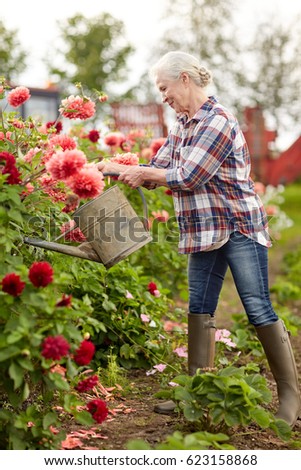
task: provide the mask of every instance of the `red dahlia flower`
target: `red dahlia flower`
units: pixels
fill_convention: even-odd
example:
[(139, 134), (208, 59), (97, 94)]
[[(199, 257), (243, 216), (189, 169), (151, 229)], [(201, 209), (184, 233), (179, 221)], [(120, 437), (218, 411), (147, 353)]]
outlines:
[(81, 366), (89, 364), (93, 358), (95, 351), (95, 347), (94, 345), (91, 341), (85, 340), (81, 342), (80, 346), (76, 351), (74, 355), (74, 359), (77, 364)]
[(90, 390), (94, 388), (93, 387), (97, 385), (98, 381), (98, 377), (95, 375), (92, 376), (79, 382), (77, 386), (76, 385), (76, 390), (78, 390), (80, 392), (85, 392)]
[(100, 133), (96, 130), (92, 130), (88, 133), (87, 137), (91, 142), (96, 143), (99, 139), (100, 137)]
[(18, 107), (28, 100), (31, 97), (29, 89), (23, 86), (19, 86), (14, 89), (8, 93), (7, 98), (8, 103), (13, 107)]
[(56, 122), (54, 121), (52, 122), (47, 122), (46, 124), (46, 129), (53, 128), (57, 131), (54, 133), (58, 134), (62, 131), (63, 127), (62, 122), (60, 121)]
[(5, 276), (1, 281), (2, 287), (3, 292), (7, 293), (15, 297), (19, 296), (23, 291), (25, 287), (25, 283), (21, 280), (20, 276), (14, 273), (10, 273)]
[(96, 399), (91, 401), (87, 404), (87, 408), (90, 413), (95, 421), (100, 424), (104, 421), (105, 421), (108, 415), (108, 410), (107, 405), (103, 400), (99, 399)]
[(61, 300), (56, 303), (56, 307), (67, 307), (71, 306), (72, 295), (69, 295), (63, 294)]
[(150, 282), (148, 285), (148, 290), (153, 296), (154, 294), (154, 292), (158, 290), (157, 287), (157, 286), (154, 282)]
[(28, 275), (31, 282), (35, 287), (45, 287), (49, 284), (53, 282), (53, 276), (54, 272), (52, 266), (47, 262), (34, 262), (31, 266), (29, 270), (29, 274)]
[(70, 346), (67, 340), (61, 335), (55, 336), (49, 336), (45, 338), (42, 344), (42, 356), (47, 359), (59, 360), (63, 357), (67, 355), (70, 349)]
[[(9, 176), (6, 181), (6, 183), (11, 184), (17, 184), (21, 183), (20, 174), (16, 166), (16, 160), (14, 156), (8, 152), (4, 151), (5, 152), (0, 152), (0, 170), (2, 174), (8, 174)], [(5, 165), (1, 167), (1, 161), (5, 161)]]

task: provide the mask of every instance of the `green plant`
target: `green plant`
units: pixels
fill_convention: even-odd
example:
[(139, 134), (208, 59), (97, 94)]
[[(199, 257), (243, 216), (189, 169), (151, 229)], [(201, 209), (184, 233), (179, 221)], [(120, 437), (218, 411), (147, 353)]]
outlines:
[(142, 440), (132, 440), (127, 443), (127, 448), (130, 450), (184, 450), (219, 449), (230, 450), (235, 448), (227, 443), (229, 437), (223, 433), (213, 434), (205, 431), (203, 432), (197, 432), (185, 435), (178, 431), (175, 431), (172, 435), (167, 437), (165, 441), (156, 445), (152, 448), (149, 444)]
[(229, 366), (217, 371), (203, 372), (192, 377), (184, 375), (176, 377), (173, 381), (177, 384), (172, 390), (158, 392), (155, 396), (171, 399), (177, 403), (178, 409), (188, 421), (195, 422), (197, 426), (208, 431), (217, 431), (222, 432), (230, 428), (235, 428), (241, 425), (245, 426), (253, 422), (263, 428), (269, 427), (277, 431), (282, 437), (287, 439), (290, 434), (290, 428), (284, 421), (276, 419), (262, 407), (271, 400), (271, 393), (267, 387), (265, 378), (258, 373), (259, 369), (253, 362), (244, 367)]

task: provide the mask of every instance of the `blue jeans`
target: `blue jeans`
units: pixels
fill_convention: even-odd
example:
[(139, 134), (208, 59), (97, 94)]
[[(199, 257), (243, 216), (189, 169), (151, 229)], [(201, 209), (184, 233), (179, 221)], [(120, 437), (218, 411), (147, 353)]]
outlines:
[(188, 261), (189, 307), (189, 313), (207, 313), (214, 315), (228, 266), (231, 271), (238, 293), (248, 317), (249, 322), (255, 326), (262, 326), (276, 322), (278, 318), (271, 304), (268, 281), (268, 249), (239, 232), (233, 232), (230, 237), (229, 241), (219, 249), (207, 252), (190, 253)]

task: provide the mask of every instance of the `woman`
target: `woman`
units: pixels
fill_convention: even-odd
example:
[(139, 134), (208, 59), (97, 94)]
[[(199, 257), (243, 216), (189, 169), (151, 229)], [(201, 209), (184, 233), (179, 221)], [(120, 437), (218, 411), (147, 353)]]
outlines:
[[(292, 428), (301, 413), (301, 402), (297, 371), (288, 332), (271, 305), (268, 282), (268, 249), (271, 245), (266, 215), (261, 201), (255, 192), (253, 182), (250, 178), (250, 156), (243, 134), (235, 117), (212, 96), (208, 96), (206, 88), (211, 81), (211, 73), (199, 64), (198, 60), (190, 54), (174, 51), (164, 55), (152, 69), (152, 74), (163, 101), (176, 111), (177, 118), (165, 142), (151, 162), (150, 166), (127, 166), (102, 162), (97, 166), (102, 172), (120, 172), (119, 180), (134, 188), (143, 185), (147, 187), (166, 186), (171, 189), (180, 233), (179, 252), (188, 255), (189, 310), (188, 317), (188, 370), (190, 375), (194, 375), (197, 369), (211, 368), (214, 364), (215, 338), (215, 312), (226, 272), (230, 268), (239, 295), (250, 323), (254, 326), (265, 353), (277, 385), (279, 406), (276, 417), (284, 419)], [(174, 411), (175, 405), (171, 400), (155, 406), (155, 412), (168, 413)]]

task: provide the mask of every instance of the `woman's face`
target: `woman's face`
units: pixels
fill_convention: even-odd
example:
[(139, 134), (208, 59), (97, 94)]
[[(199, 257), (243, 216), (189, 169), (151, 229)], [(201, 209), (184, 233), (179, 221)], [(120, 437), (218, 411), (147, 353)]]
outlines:
[(174, 109), (176, 113), (182, 113), (187, 111), (188, 104), (187, 99), (188, 99), (187, 92), (187, 86), (185, 86), (185, 81), (182, 76), (178, 79), (174, 80), (165, 77), (159, 72), (156, 78), (156, 85), (161, 95), (163, 103), (167, 103), (170, 107)]

